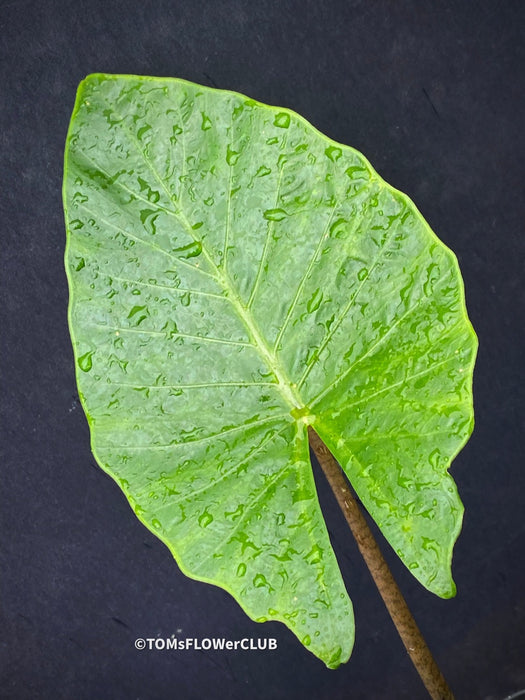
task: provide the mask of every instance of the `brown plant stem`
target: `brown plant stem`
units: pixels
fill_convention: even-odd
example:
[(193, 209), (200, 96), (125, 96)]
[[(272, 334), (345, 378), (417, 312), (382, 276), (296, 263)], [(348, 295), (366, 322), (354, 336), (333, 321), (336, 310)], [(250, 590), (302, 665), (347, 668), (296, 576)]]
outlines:
[(365, 519), (336, 460), (315, 431), (309, 426), (308, 431), (310, 445), (314, 452), (333, 491), (382, 598), (412, 661), (432, 700), (454, 700), (453, 695), (435, 661), (420, 631)]

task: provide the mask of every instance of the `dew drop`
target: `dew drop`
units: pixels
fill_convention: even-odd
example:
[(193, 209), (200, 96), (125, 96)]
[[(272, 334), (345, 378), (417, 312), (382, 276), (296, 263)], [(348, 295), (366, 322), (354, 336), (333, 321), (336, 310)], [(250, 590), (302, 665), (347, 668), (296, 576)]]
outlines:
[(337, 666), (342, 653), (342, 649), (341, 647), (337, 647), (333, 654), (330, 658), (328, 664), (330, 666)]
[(436, 448), (436, 449), (431, 452), (428, 459), (430, 464), (434, 469), (439, 468), (440, 464), (440, 459), (441, 455), (440, 450)]
[(191, 301), (191, 297), (189, 292), (185, 292), (181, 298), (181, 304), (186, 307), (189, 306), (189, 305)]
[(319, 309), (323, 299), (323, 292), (318, 287), (314, 292), (312, 296), (307, 303), (307, 312), (312, 313), (318, 309)]
[(127, 319), (131, 319), (132, 325), (137, 326), (145, 320), (149, 315), (148, 309), (146, 305), (137, 305), (133, 306), (128, 315)]
[(89, 372), (92, 368), (92, 357), (95, 351), (89, 351), (85, 353), (85, 354), (78, 358), (78, 364), (81, 370), (85, 372)]
[(228, 145), (227, 147), (227, 151), (226, 160), (228, 165), (231, 166), (235, 165), (239, 157), (239, 152), (235, 151)]
[(348, 222), (343, 218), (339, 218), (330, 226), (329, 235), (334, 238), (343, 238)]
[(259, 573), (254, 577), (253, 581), (253, 585), (256, 587), (269, 587), (268, 581), (267, 580), (264, 575)]
[(178, 329), (177, 324), (171, 319), (166, 322), (162, 328), (162, 331), (165, 331), (167, 340), (170, 340), (178, 336)]
[(160, 199), (160, 193), (157, 191), (152, 189), (146, 181), (143, 178), (139, 177), (137, 179), (141, 192), (146, 192), (147, 200), (153, 203), (157, 203)]
[(288, 128), (290, 124), (290, 114), (283, 112), (276, 114), (274, 120), (274, 125), (281, 128)]
[(213, 521), (213, 516), (206, 510), (199, 516), (198, 521), (200, 527), (205, 528), (209, 526)]
[(271, 209), (265, 211), (263, 215), (266, 220), (273, 221), (281, 221), (287, 217), (287, 213), (282, 209), (277, 208)]
[(198, 241), (195, 241), (191, 243), (174, 249), (173, 248), (173, 252), (179, 253), (179, 257), (188, 259), (189, 258), (196, 257), (200, 255), (202, 251), (202, 243)]
[(354, 179), (364, 179), (362, 178), (368, 179), (369, 174), (366, 168), (361, 166), (352, 166), (346, 169), (345, 173), (349, 178)]
[(268, 175), (271, 173), (271, 169), (263, 165), (261, 166), (260, 166), (256, 173), (257, 178), (258, 177), (263, 177)]
[(137, 137), (139, 141), (141, 141), (144, 134), (148, 132), (152, 127), (148, 124), (147, 124), (143, 126), (137, 131)]
[(433, 295), (434, 290), (434, 286), (436, 282), (439, 278), (439, 267), (435, 263), (431, 263), (426, 271), (427, 273), (427, 277), (426, 281), (423, 286), (423, 291), (425, 296), (429, 297)]
[(342, 155), (342, 149), (338, 147), (334, 146), (330, 146), (325, 149), (325, 154), (332, 162), (336, 162)]
[(311, 564), (316, 564), (321, 562), (323, 557), (323, 549), (318, 545), (314, 545), (309, 553), (306, 555), (305, 559)]
[(302, 640), (303, 645), (308, 646), (311, 644), (311, 639), (310, 635), (305, 635)]
[(437, 552), (439, 551), (438, 546), (436, 540), (422, 536), (422, 543), (423, 549), (429, 551), (433, 550)]
[(202, 120), (201, 126), (201, 130), (205, 131), (211, 129), (212, 125), (210, 118), (203, 112), (201, 112)]
[(237, 569), (236, 573), (237, 577), (242, 577), (246, 574), (246, 570), (247, 570), (246, 564), (242, 563), (240, 563), (237, 568)]

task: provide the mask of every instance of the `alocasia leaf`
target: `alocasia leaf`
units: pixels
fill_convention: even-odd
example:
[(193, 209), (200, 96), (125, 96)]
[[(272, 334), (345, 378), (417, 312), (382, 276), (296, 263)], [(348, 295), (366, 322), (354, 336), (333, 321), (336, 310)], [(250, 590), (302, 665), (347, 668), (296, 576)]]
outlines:
[(359, 152), (326, 138), (293, 111), (264, 105), (236, 93), (210, 89), (179, 80), (95, 74), (81, 83), (67, 139), (64, 192), (68, 236), (66, 262), (71, 291), (70, 325), (77, 365), (78, 387), (91, 429), (93, 451), (100, 465), (118, 481), (142, 522), (167, 544), (186, 575), (226, 588), (254, 620), (282, 620), (312, 652), (333, 668), (349, 658), (353, 642), (353, 613), (319, 507), (310, 463), (307, 426), (312, 425), (341, 464), (361, 500), (399, 556), (424, 587), (445, 598), (456, 592), (450, 570), (452, 549), (461, 525), (463, 507), (447, 468), (471, 432), (473, 421), (471, 386), (476, 340), (466, 314), (461, 277), (455, 257), (433, 234), (411, 201), (384, 182)]

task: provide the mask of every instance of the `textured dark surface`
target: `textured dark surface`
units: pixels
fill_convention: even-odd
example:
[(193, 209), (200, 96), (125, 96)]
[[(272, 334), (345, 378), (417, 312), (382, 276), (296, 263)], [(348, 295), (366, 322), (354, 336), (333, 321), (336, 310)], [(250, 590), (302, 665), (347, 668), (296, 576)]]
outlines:
[[(72, 355), (66, 320), (67, 288), (62, 258), (65, 239), (61, 198), (63, 146), (78, 81), (93, 71), (175, 76), (243, 92), (261, 101), (294, 108), (330, 137), (360, 149), (386, 180), (410, 195), (441, 239), (457, 253), (464, 276), (469, 314), (481, 341), (474, 386), (477, 423), (473, 437), (451, 468), (467, 511), (452, 566), (459, 593), (454, 600), (439, 600), (419, 586), (385, 547), (396, 577), (457, 698), (495, 700), (525, 687), (525, 581), (523, 509), (523, 341), (519, 318), (523, 311), (523, 219), (522, 180), (524, 104), (522, 95), (524, 10), (522, 3), (337, 2), (246, 2), (4, 2), (0, 8), (2, 84), (1, 121), (2, 213), (2, 458), (3, 480), (1, 586), (2, 625), (0, 698), (16, 698), (333, 698), (426, 698), (320, 474), (315, 474), (332, 541), (356, 609), (357, 643), (349, 664), (331, 672), (309, 654), (281, 624), (253, 624), (225, 592), (184, 578), (166, 548), (136, 520), (116, 485), (93, 464), (86, 421), (76, 399)], [(277, 637), (276, 652), (135, 651), (135, 637)]]

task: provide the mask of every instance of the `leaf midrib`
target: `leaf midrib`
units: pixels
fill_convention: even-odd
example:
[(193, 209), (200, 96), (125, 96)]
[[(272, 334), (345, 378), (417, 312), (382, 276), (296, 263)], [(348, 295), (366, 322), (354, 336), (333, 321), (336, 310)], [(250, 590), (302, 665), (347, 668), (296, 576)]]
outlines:
[[(192, 228), (180, 205), (176, 202), (165, 181), (160, 175), (142, 148), (134, 133), (125, 124), (125, 119), (112, 105), (102, 98), (112, 109), (115, 115), (120, 119), (119, 126), (126, 131), (137, 152), (164, 191), (176, 210), (166, 209), (166, 213), (178, 219), (192, 240), (201, 245), (203, 254), (214, 274), (213, 275), (225, 292), (252, 339), (257, 350), (278, 381), (277, 387), (286, 403), (290, 406), (291, 410), (304, 408), (304, 404), (277, 358), (266, 342), (248, 308), (244, 306), (238, 294), (227, 273), (217, 266), (209, 253), (203, 240), (196, 237)], [(231, 180), (227, 197), (231, 198)]]

